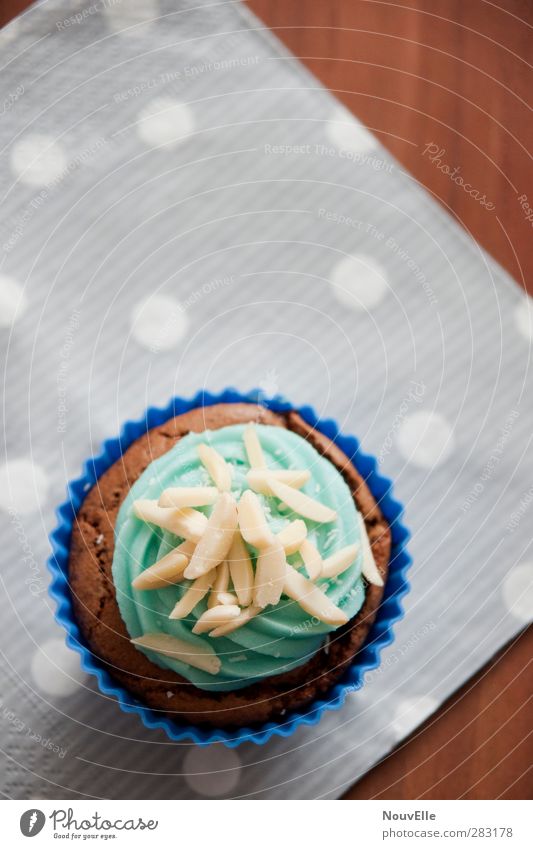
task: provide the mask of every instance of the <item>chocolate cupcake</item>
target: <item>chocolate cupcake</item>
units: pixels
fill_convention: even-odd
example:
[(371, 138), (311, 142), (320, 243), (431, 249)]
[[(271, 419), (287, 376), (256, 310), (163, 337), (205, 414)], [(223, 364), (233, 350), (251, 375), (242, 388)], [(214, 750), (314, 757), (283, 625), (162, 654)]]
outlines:
[(261, 405), (234, 402), (198, 407), (169, 419), (138, 438), (98, 479), (80, 505), (71, 533), (68, 576), (75, 620), (92, 654), (128, 692), (162, 716), (200, 726), (233, 729), (274, 721), (325, 696), (360, 652), (381, 603), (391, 555), (391, 530), (362, 475), (342, 450), (292, 409), (274, 412)]

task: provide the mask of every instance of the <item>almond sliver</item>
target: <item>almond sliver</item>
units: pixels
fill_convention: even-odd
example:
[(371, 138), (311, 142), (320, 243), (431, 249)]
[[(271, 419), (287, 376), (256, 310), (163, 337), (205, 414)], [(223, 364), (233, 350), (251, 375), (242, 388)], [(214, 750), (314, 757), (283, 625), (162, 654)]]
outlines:
[(195, 580), (177, 603), (169, 615), (169, 619), (180, 619), (189, 615), (209, 591), (215, 579), (216, 573), (212, 570)]
[(210, 608), (218, 604), (227, 605), (235, 605), (239, 604), (237, 596), (229, 592), (225, 592), (215, 593), (211, 590), (208, 606)]
[(341, 549), (323, 561), (320, 578), (328, 579), (333, 578), (347, 570), (354, 562), (357, 556), (359, 549), (359, 544), (354, 544)]
[(256, 494), (249, 490), (246, 490), (241, 497), (238, 504), (238, 522), (241, 534), (245, 541), (256, 548), (260, 549), (266, 547), (272, 542), (274, 537), (268, 526), (259, 500)]
[(285, 552), (279, 540), (275, 539), (270, 545), (260, 550), (256, 564), (253, 600), (255, 606), (264, 608), (268, 605), (276, 605), (281, 597), (285, 581), (286, 563)]
[(254, 606), (249, 606), (241, 611), (238, 617), (237, 617), (227, 624), (216, 628), (216, 629), (210, 632), (209, 637), (221, 637), (233, 632), (249, 622), (250, 620), (261, 612), (261, 608)]
[(208, 572), (224, 560), (232, 542), (237, 525), (237, 506), (233, 496), (225, 492), (220, 494), (207, 523), (204, 533), (198, 544), (184, 573), (185, 577), (189, 579), (194, 579)]
[(299, 549), (308, 575), (310, 580), (315, 581), (321, 575), (322, 569), (322, 558), (316, 546), (309, 540), (305, 539)]
[(204, 532), (207, 525), (207, 517), (200, 512), (191, 508), (178, 509), (174, 508), (160, 507), (155, 500), (139, 499), (134, 502), (133, 511), (138, 518), (144, 521), (158, 526), (188, 540), (198, 542)]
[(227, 624), (238, 617), (241, 611), (240, 607), (236, 605), (218, 605), (210, 609), (206, 610), (198, 620), (192, 630), (193, 634), (201, 634), (212, 630), (216, 628)]
[(232, 479), (231, 468), (221, 455), (213, 448), (202, 442), (198, 447), (198, 453), (201, 461), (219, 490), (223, 492), (228, 492), (231, 488)]
[(293, 511), (306, 518), (321, 523), (334, 521), (337, 515), (335, 511), (298, 490), (279, 481), (272, 477), (267, 477), (268, 485), (276, 497), (282, 501)]
[(335, 626), (340, 626), (348, 621), (346, 614), (331, 601), (324, 592), (306, 577), (287, 564), (284, 592), (287, 596), (295, 601), (308, 613), (323, 622)]
[(132, 587), (137, 590), (150, 590), (164, 587), (177, 582), (181, 578), (193, 552), (196, 544), (190, 541), (185, 541), (162, 558), (137, 576), (132, 582)]
[(240, 533), (236, 531), (227, 557), (227, 561), (233, 586), (238, 598), (239, 604), (243, 607), (247, 607), (251, 604), (254, 581), (254, 573), (250, 556)]
[(220, 671), (221, 662), (209, 644), (193, 645), (188, 642), (167, 634), (157, 633), (149, 633), (130, 641), (136, 646), (166, 656), (172, 657), (194, 667), (215, 675)]
[(227, 591), (229, 584), (229, 567), (226, 561), (222, 561), (217, 568), (216, 578), (213, 585), (213, 591), (218, 592), (223, 592)]
[(228, 595), (227, 591), (229, 584), (229, 568), (227, 562), (224, 561), (216, 567), (216, 577), (210, 595), (208, 602), (208, 608), (212, 607), (218, 604), (224, 603), (220, 598), (221, 595)]
[(286, 555), (292, 554), (299, 550), (307, 535), (307, 528), (303, 520), (293, 520), (277, 534), (277, 538), (283, 545)]
[(171, 487), (164, 490), (159, 499), (158, 503), (160, 507), (172, 507), (181, 509), (188, 507), (200, 507), (213, 504), (216, 500), (220, 491), (215, 487), (199, 487)]
[(362, 568), (361, 570), (364, 577), (372, 584), (379, 586), (383, 586), (384, 582), (376, 565), (368, 535), (365, 523), (362, 515), (358, 513), (359, 524), (361, 533), (361, 546), (363, 558)]
[(294, 488), (301, 488), (311, 477), (309, 470), (281, 470), (255, 469), (249, 470), (246, 477), (251, 488), (255, 491), (268, 496), (274, 495), (268, 483), (269, 479), (273, 478), (278, 481)]
[(250, 424), (244, 431), (244, 442), (249, 464), (251, 468), (258, 469), (266, 469), (266, 463), (261, 445), (254, 425)]

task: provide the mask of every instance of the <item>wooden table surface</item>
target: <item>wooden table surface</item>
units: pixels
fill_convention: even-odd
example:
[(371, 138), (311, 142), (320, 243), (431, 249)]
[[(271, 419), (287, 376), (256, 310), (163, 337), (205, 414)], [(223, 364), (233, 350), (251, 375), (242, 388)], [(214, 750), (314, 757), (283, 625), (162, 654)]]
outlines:
[[(531, 95), (533, 44), (533, 2), (527, 0), (324, 0), (248, 0), (251, 8), (339, 99), (376, 133), (380, 140), (502, 265), (533, 295), (533, 230), (521, 204), (533, 202)], [(531, 718), (533, 629), (528, 631), (499, 654), (484, 670), (457, 693), (430, 721), (354, 786), (345, 798), (452, 799), (530, 798), (532, 753)], [(459, 172), (488, 201), (484, 206), (434, 165), (422, 152), (429, 142), (444, 150), (441, 159)], [(29, 4), (24, 0), (1, 0), (0, 25)]]

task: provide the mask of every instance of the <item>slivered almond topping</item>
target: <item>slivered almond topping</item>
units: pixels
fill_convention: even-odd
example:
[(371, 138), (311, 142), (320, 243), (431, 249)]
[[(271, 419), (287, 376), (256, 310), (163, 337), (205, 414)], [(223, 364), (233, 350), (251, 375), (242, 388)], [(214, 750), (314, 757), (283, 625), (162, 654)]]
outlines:
[(191, 666), (215, 675), (220, 671), (221, 665), (220, 660), (210, 645), (206, 643), (193, 644), (170, 635), (159, 633), (149, 633), (131, 640), (135, 646), (177, 659)]
[(218, 605), (210, 609), (206, 610), (198, 620), (192, 630), (196, 634), (201, 634), (212, 630), (216, 628), (227, 624), (238, 617), (241, 611), (239, 605)]
[(320, 577), (322, 570), (322, 558), (316, 546), (309, 540), (305, 539), (299, 549), (308, 575), (311, 581), (315, 581)]
[(297, 489), (303, 486), (311, 477), (309, 470), (279, 470), (257, 469), (251, 469), (246, 476), (250, 487), (256, 492), (269, 496), (273, 496), (274, 494), (268, 483), (269, 478), (273, 478), (280, 482)]
[(267, 478), (268, 484), (274, 495), (282, 501), (293, 511), (304, 517), (316, 522), (324, 523), (334, 521), (337, 516), (335, 511), (298, 490), (281, 482), (270, 476)]
[(241, 534), (245, 541), (256, 548), (260, 549), (264, 548), (270, 544), (274, 537), (268, 526), (260, 503), (256, 494), (249, 490), (246, 490), (241, 497), (238, 504), (238, 522)]
[(283, 547), (277, 538), (272, 543), (260, 551), (257, 559), (253, 599), (254, 605), (263, 608), (269, 605), (277, 604), (283, 591), (286, 569), (286, 559)]
[(200, 512), (191, 508), (180, 509), (160, 507), (155, 500), (139, 499), (134, 502), (133, 511), (139, 519), (156, 525), (180, 537), (195, 542), (199, 541), (207, 526), (207, 517)]
[(250, 424), (244, 431), (244, 442), (249, 464), (254, 469), (266, 469), (266, 463), (261, 445), (254, 425)]
[(249, 606), (241, 611), (238, 617), (237, 617), (227, 624), (221, 626), (210, 632), (209, 636), (215, 638), (225, 636), (230, 633), (231, 633), (244, 625), (261, 612), (261, 608), (254, 606)]
[[(208, 633), (213, 639), (230, 634), (247, 623), (266, 607), (276, 605), (283, 593), (298, 604), (311, 616), (334, 627), (346, 624), (348, 617), (315, 582), (342, 574), (355, 562), (359, 552), (359, 544), (346, 546), (323, 561), (317, 548), (308, 537), (304, 518), (319, 523), (333, 522), (338, 516), (334, 510), (300, 490), (311, 478), (309, 470), (269, 469), (255, 426), (251, 424), (244, 430), (244, 444), (250, 468), (246, 475), (249, 488), (241, 495), (238, 505), (231, 493), (232, 468), (215, 449), (204, 443), (198, 445), (198, 455), (216, 486), (169, 487), (163, 491), (158, 501), (143, 499), (134, 502), (133, 510), (138, 517), (182, 537), (185, 541), (147, 569), (131, 583), (135, 589), (153, 589), (175, 583), (183, 577), (193, 581), (169, 615), (171, 619), (185, 618), (209, 594), (207, 606), (192, 628), (194, 634)], [(138, 646), (177, 658), (215, 675), (222, 664), (210, 647), (207, 651), (166, 634), (148, 634), (131, 641)], [(261, 501), (256, 493), (277, 499), (279, 512), (287, 510), (301, 515), (275, 535), (269, 527)], [(363, 518), (358, 512), (363, 560), (362, 573), (369, 582), (382, 585)], [(288, 564), (286, 557), (298, 552), (302, 559), (297, 568)], [(209, 519), (196, 508), (214, 504)], [(255, 567), (246, 544), (257, 550)], [(307, 575), (297, 570), (304, 567)]]
[(358, 511), (358, 517), (361, 534), (361, 548), (363, 557), (362, 570), (363, 576), (372, 584), (382, 587), (384, 583), (376, 564), (372, 550), (365, 523), (362, 516)]
[(217, 592), (223, 592), (227, 591), (229, 584), (229, 567), (226, 561), (223, 561), (217, 568), (217, 575), (213, 586), (213, 590)]
[(230, 549), (227, 556), (227, 561), (233, 586), (238, 598), (239, 604), (243, 607), (247, 607), (251, 604), (254, 582), (254, 572), (250, 556), (240, 533), (237, 531), (234, 536)]
[[(230, 592), (222, 592), (214, 594), (217, 604), (230, 605), (236, 605), (239, 603), (236, 595)], [(210, 606), (215, 606), (213, 605), (207, 605)], [(210, 594), (213, 595), (213, 593)]]
[(196, 544), (190, 541), (185, 541), (140, 574), (132, 581), (132, 588), (139, 590), (150, 590), (164, 587), (174, 583), (180, 580), (194, 550)]
[(169, 619), (180, 619), (189, 615), (209, 591), (215, 579), (216, 574), (214, 569), (195, 580), (177, 603), (169, 615)]
[(291, 522), (277, 534), (277, 538), (283, 545), (286, 555), (292, 554), (299, 550), (307, 535), (307, 528), (303, 520), (295, 520)]
[(227, 562), (223, 560), (216, 568), (216, 576), (208, 601), (208, 608), (222, 603), (218, 597), (222, 594), (227, 594), (227, 590), (229, 585), (229, 568)]
[(284, 593), (299, 604), (309, 614), (328, 624), (335, 626), (340, 626), (348, 621), (346, 614), (331, 601), (325, 593), (310, 580), (287, 564), (287, 568), (284, 587)]
[(223, 492), (229, 492), (231, 488), (232, 478), (231, 469), (229, 465), (219, 453), (212, 447), (203, 443), (198, 446), (198, 453), (201, 461), (219, 490)]
[(194, 579), (209, 571), (223, 561), (229, 551), (237, 525), (237, 508), (235, 500), (229, 493), (221, 493), (208, 521), (205, 531), (194, 552), (184, 574), (187, 579)]
[(160, 507), (172, 507), (177, 508), (196, 507), (200, 507), (213, 504), (216, 500), (220, 491), (215, 487), (199, 487), (171, 487), (164, 490), (159, 499), (158, 503)]
[(323, 561), (321, 575), (318, 577), (327, 579), (335, 577), (348, 569), (354, 562), (357, 556), (359, 549), (359, 544), (353, 544), (341, 549)]

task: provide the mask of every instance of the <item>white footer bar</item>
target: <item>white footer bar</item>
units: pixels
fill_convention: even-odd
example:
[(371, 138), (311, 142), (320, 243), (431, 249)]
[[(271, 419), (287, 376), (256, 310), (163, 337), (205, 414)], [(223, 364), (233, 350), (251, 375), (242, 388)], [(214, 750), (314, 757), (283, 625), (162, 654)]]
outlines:
[[(401, 801), (293, 802), (208, 800), (204, 801), (167, 800), (85, 801), (12, 800), (0, 802), (0, 821), (3, 846), (43, 847), (78, 844), (148, 847), (179, 847), (185, 843), (188, 849), (211, 847), (218, 849), (241, 849), (245, 844), (252, 849), (342, 849), (384, 847), (404, 847), (426, 849), (430, 847), (507, 847), (511, 849), (524, 849), (531, 846), (531, 831), (528, 825), (528, 803), (517, 801), (441, 801), (407, 802)], [(277, 813), (268, 808), (277, 807)]]

